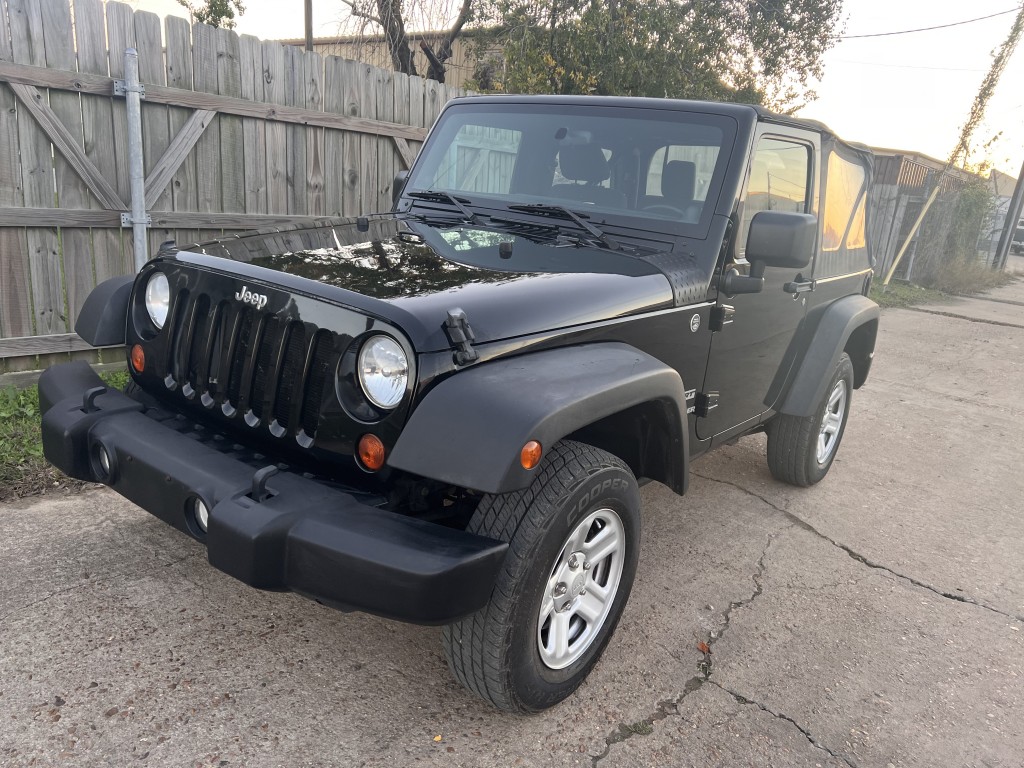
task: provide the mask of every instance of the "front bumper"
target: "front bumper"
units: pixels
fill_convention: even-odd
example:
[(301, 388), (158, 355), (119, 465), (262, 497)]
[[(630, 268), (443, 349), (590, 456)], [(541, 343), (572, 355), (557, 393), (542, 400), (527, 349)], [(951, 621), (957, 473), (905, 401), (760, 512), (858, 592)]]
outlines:
[[(362, 504), (352, 495), (290, 472), (275, 473), (266, 483), (266, 498), (254, 489), (254, 468), (146, 416), (142, 404), (116, 390), (98, 391), (103, 381), (83, 362), (53, 366), (41, 375), (39, 386), (44, 454), (49, 461), (71, 477), (104, 483), (165, 522), (205, 543), (211, 565), (259, 589), (293, 591), (343, 609), (354, 609), (420, 624), (446, 624), (482, 608), (489, 597), (508, 544)], [(194, 499), (201, 498), (210, 511), (207, 533), (195, 523)], [(109, 458), (109, 472), (105, 472), (98, 457), (101, 445)]]

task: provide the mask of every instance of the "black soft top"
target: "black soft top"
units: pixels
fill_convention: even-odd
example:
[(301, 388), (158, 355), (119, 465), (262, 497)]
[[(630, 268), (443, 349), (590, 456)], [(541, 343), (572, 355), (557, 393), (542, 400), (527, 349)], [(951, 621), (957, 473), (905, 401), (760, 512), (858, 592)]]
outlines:
[(831, 141), (839, 143), (853, 152), (871, 155), (870, 147), (862, 144), (845, 141), (822, 122), (774, 112), (762, 106), (742, 103), (640, 97), (572, 95), (473, 95), (453, 99), (451, 103), (471, 101), (478, 103), (513, 104), (532, 103), (578, 105), (670, 110), (674, 109), (732, 116), (742, 123), (749, 120), (755, 120), (800, 128), (817, 132)]

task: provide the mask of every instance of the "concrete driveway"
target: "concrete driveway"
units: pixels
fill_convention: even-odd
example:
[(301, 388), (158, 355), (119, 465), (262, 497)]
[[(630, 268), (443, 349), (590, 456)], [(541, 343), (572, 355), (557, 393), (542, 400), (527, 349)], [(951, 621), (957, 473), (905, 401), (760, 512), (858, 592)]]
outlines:
[[(439, 632), (356, 614), (344, 615), (291, 595), (257, 593), (208, 567), (202, 548), (106, 490), (0, 508), (0, 765), (341, 766), (1024, 766), (1024, 405), (1024, 281), (984, 298), (885, 313), (873, 375), (857, 396), (843, 447), (827, 481), (807, 491), (774, 483), (765, 466), (763, 437), (749, 438), (701, 460), (685, 500), (654, 484), (645, 487), (644, 545), (635, 592), (605, 657), (577, 695), (548, 713), (528, 719), (500, 714), (462, 690), (451, 678), (439, 650)], [(698, 641), (711, 642), (709, 658), (697, 651)]]

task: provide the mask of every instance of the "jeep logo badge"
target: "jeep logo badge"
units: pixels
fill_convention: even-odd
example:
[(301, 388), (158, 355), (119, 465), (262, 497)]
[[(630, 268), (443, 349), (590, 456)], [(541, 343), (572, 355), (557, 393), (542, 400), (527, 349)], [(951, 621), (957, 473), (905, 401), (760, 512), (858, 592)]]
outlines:
[(262, 309), (268, 302), (268, 298), (266, 295), (254, 293), (243, 285), (240, 291), (235, 294), (234, 298), (239, 301), (253, 305), (258, 310)]
[(691, 317), (689, 325), (691, 332), (697, 332), (700, 327), (701, 323), (701, 318), (699, 314), (695, 314)]

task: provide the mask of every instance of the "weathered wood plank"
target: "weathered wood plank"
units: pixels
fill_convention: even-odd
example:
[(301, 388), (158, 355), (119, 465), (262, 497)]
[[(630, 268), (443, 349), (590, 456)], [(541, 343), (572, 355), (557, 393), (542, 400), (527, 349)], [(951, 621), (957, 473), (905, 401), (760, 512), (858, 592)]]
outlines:
[(66, 209), (43, 207), (0, 207), (0, 227), (5, 228), (30, 227), (112, 227), (120, 228), (120, 213), (98, 209)]
[(410, 147), (410, 143), (405, 139), (398, 137), (392, 137), (396, 149), (400, 159), (400, 164), (402, 168), (407, 170), (411, 168), (416, 156), (416, 152)]
[[(151, 213), (153, 229), (201, 229), (205, 230), (248, 229), (303, 223), (328, 221), (330, 217), (294, 216), (286, 214), (258, 214), (178, 211), (155, 211)], [(94, 229), (94, 235), (103, 229), (120, 230), (120, 213), (94, 209), (80, 209), (76, 210), (36, 207), (0, 208), (0, 232), (25, 227), (88, 227)]]
[(433, 80), (424, 80), (424, 123), (426, 127), (432, 126), (438, 115), (444, 103), (442, 92), (443, 85)]
[[(219, 118), (211, 123), (199, 140), (196, 147), (198, 195), (195, 211), (213, 212), (222, 210), (222, 166)], [(193, 79), (195, 90), (216, 94), (217, 86), (217, 28), (196, 22), (192, 28)]]
[[(343, 215), (354, 216), (361, 214), (363, 202), (361, 196), (363, 170), (361, 164), (362, 139), (360, 133), (346, 131), (343, 135), (343, 160), (342, 173), (344, 185), (343, 194)], [(359, 62), (345, 60), (341, 65), (341, 73), (343, 92), (343, 107), (345, 115), (352, 118), (361, 117), (361, 80), (363, 68)]]
[(10, 87), (31, 114), (53, 144), (101, 203), (113, 210), (125, 210), (127, 205), (90, 160), (63, 123), (46, 103), (42, 94), (36, 87), (20, 84), (11, 84)]
[[(286, 132), (286, 179), (288, 212), (298, 215), (306, 214), (308, 210), (306, 188), (307, 184), (306, 127), (292, 124), (288, 124)], [(304, 78), (304, 52), (296, 46), (285, 46), (285, 98), (287, 105), (305, 109), (306, 93)]]
[[(287, 148), (286, 125), (280, 122), (268, 122), (266, 126), (267, 188), (268, 192), (267, 211), (271, 213), (288, 213), (287, 178)], [(275, 42), (263, 42), (262, 47), (264, 87), (264, 97), (268, 103), (284, 105), (286, 98), (285, 59), (285, 47)]]
[[(101, 0), (75, 0), (74, 9), (76, 43), (79, 73), (72, 73), (77, 78), (95, 78), (108, 84), (102, 96), (81, 92), (86, 155), (112, 187), (117, 171), (111, 140), (113, 129), (112, 88), (110, 84), (106, 33), (103, 6)], [(118, 231), (93, 231), (93, 252), (96, 276), (98, 283), (113, 276), (125, 274), (130, 270)], [(90, 207), (102, 208), (103, 204), (93, 198)]]
[[(124, 78), (124, 54), (127, 49), (136, 46), (132, 8), (124, 2), (107, 2), (106, 6), (109, 74), (112, 78), (119, 79)], [(113, 126), (112, 143), (108, 137), (107, 145), (114, 154), (116, 169), (116, 177), (113, 185), (123, 201), (130, 201), (130, 187), (128, 161), (128, 133), (126, 103), (124, 99), (114, 99), (112, 103), (113, 111)]]
[[(220, 115), (220, 161), (222, 168), (222, 210), (226, 212), (241, 212), (245, 210), (245, 200), (243, 175), (245, 171), (244, 162), (242, 120), (238, 115)], [(240, 45), (238, 35), (228, 29), (217, 29), (215, 38), (217, 46), (216, 64), (217, 72), (217, 94), (237, 98), (241, 97)]]
[[(23, 228), (0, 231), (0, 337), (28, 335), (32, 333), (32, 317), (27, 238)], [(0, 209), (24, 205), (22, 174), (18, 138), (16, 100), (8, 86), (0, 86)], [(7, 15), (0, 7), (0, 61), (8, 62), (13, 59)]]
[(424, 111), (424, 97), (423, 90), (425, 81), (421, 78), (412, 76), (409, 80), (409, 125), (423, 128), (423, 135), (419, 141), (411, 143), (410, 148), (414, 156), (418, 151), (422, 141), (426, 134)]
[[(70, 322), (77, 318), (86, 298), (95, 285), (92, 240), (88, 229), (65, 228), (60, 231), (59, 246), (67, 294), (67, 304)], [(51, 68), (70, 70), (78, 69), (73, 42), (71, 14), (67, 0), (52, 0), (42, 4), (42, 20), (46, 65)], [(106, 182), (85, 155), (81, 96), (65, 91), (54, 90), (49, 93), (49, 108), (67, 138), (78, 161), (87, 164), (103, 183)], [(56, 205), (63, 208), (87, 208), (90, 203), (89, 187), (78, 171), (75, 163), (60, 152), (54, 154)]]
[(226, 214), (215, 213), (209, 214), (182, 212), (153, 212), (153, 227), (201, 229), (213, 233), (213, 237), (220, 237), (223, 230), (236, 230), (259, 229), (273, 227), (293, 227), (300, 225), (326, 224), (338, 221), (322, 217), (262, 214)]
[[(243, 118), (243, 150), (245, 169), (244, 178), (245, 212), (250, 213), (265, 213), (267, 209), (266, 125), (264, 121), (251, 118)], [(240, 39), (241, 97), (252, 102), (260, 102), (264, 100), (264, 87), (261, 43), (258, 38), (244, 34)]]
[[(212, 109), (222, 113), (286, 123), (321, 126), (376, 135), (397, 136), (421, 142), (426, 137), (426, 131), (418, 127), (389, 123), (377, 120), (338, 116), (270, 102), (256, 103), (197, 91), (193, 92), (170, 87), (153, 85), (146, 88), (146, 98), (148, 102), (198, 109)], [(0, 82), (20, 82), (41, 87), (56, 88), (103, 96), (111, 94), (112, 82), (110, 78), (0, 62)], [(279, 43), (268, 42), (263, 44), (283, 48)]]
[[(192, 53), (191, 46), (191, 28), (189, 22), (181, 18), (168, 16), (165, 20), (166, 61), (166, 86), (189, 92), (193, 87)], [(186, 154), (180, 166), (176, 171), (170, 184), (173, 210), (196, 210), (198, 200), (196, 155), (194, 149)], [(169, 126), (172, 134), (178, 134), (192, 115), (193, 111), (175, 107), (169, 107)], [(174, 233), (173, 240), (193, 242), (197, 237), (196, 232), (183, 231)]]
[[(65, 291), (60, 260), (58, 233), (54, 228), (34, 228), (27, 231), (30, 281), (33, 312), (33, 332), (43, 334), (62, 332), (66, 329)], [(50, 141), (36, 121), (26, 115), (19, 114), (17, 125), (25, 205), (51, 208), (55, 205), (54, 172)], [(45, 67), (45, 56), (41, 6), (29, 0), (8, 0), (8, 8), (12, 49), (15, 62)]]
[[(108, 50), (108, 64), (110, 76), (118, 80), (124, 77), (124, 54), (127, 49), (135, 46), (134, 25), (132, 19), (133, 9), (125, 3), (107, 1), (106, 6)], [(124, 200), (130, 201), (130, 172), (128, 160), (128, 130), (126, 100), (116, 97), (112, 102), (113, 116), (113, 142), (108, 145), (114, 153), (116, 169), (116, 188)], [(120, 249), (127, 262), (129, 272), (134, 270), (134, 247), (130, 228), (127, 237), (124, 232), (119, 233)]]
[(164, 153), (154, 164), (145, 180), (147, 210), (158, 208), (157, 201), (162, 198), (171, 180), (178, 171), (206, 129), (217, 115), (214, 111), (197, 109), (177, 133)]
[[(375, 212), (377, 208), (378, 178), (378, 137), (362, 134), (360, 138), (359, 191), (359, 213)], [(360, 117), (375, 119), (377, 106), (373, 87), (376, 68), (365, 64), (360, 64), (359, 89), (359, 101)]]
[[(311, 126), (306, 128), (307, 192), (307, 213), (312, 216), (322, 216), (325, 210), (324, 199), (324, 137), (325, 129), (321, 127)], [(323, 112), (323, 61), (321, 56), (314, 52), (305, 52), (303, 57), (305, 86), (306, 90), (305, 105), (307, 109), (319, 112)]]
[[(333, 216), (342, 215), (344, 192), (344, 132), (335, 130), (325, 130), (324, 145), (324, 164), (326, 172), (324, 179), (324, 200), (326, 213)], [(324, 58), (324, 112), (339, 114), (344, 112), (343, 62), (339, 57), (329, 56)]]
[[(139, 61), (140, 79), (142, 83), (163, 85), (166, 81), (160, 18), (154, 13), (138, 11), (134, 15), (135, 40)], [(143, 100), (141, 106), (144, 168), (149, 175), (171, 144), (167, 106)], [(153, 195), (146, 185), (146, 208), (168, 210), (172, 208), (171, 192), (164, 184), (157, 195)]]
[(59, 353), (95, 349), (75, 333), (61, 333), (37, 336), (17, 337), (0, 339), (0, 358), (21, 356)]
[[(369, 201), (373, 212), (386, 211), (391, 207), (391, 192), (397, 168), (396, 159), (396, 148), (392, 137), (382, 137), (377, 140), (378, 162), (376, 180), (376, 199)], [(393, 72), (375, 67), (372, 81), (375, 100), (375, 117), (388, 122), (394, 122), (394, 89)]]
[[(394, 107), (393, 118), (395, 122), (409, 123), (409, 77), (403, 73), (395, 72), (393, 76), (393, 90), (392, 99)], [(391, 137), (397, 154), (394, 165), (394, 170), (407, 169), (411, 166), (413, 155), (407, 140), (397, 137)]]

